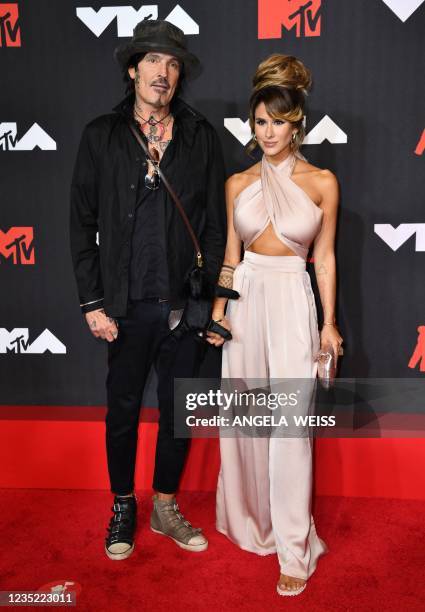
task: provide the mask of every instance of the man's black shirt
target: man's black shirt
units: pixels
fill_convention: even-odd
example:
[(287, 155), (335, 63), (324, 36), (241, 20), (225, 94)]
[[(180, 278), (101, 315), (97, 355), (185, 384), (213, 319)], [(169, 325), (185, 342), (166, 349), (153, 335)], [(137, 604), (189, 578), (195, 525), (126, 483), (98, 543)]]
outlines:
[[(131, 260), (131, 245), (137, 204), (143, 205), (152, 192), (145, 187), (146, 161), (143, 152), (128, 127), (128, 120), (132, 121), (133, 93), (116, 106), (113, 113), (98, 117), (85, 127), (80, 143), (71, 186), (70, 229), (71, 250), (80, 301), (83, 312), (103, 307), (110, 317), (126, 316)], [(175, 136), (162, 157), (161, 166), (180, 199), (196, 234), (199, 238), (207, 272), (212, 282), (216, 282), (223, 260), (226, 238), (226, 212), (224, 196), (224, 167), (220, 143), (214, 128), (202, 115), (178, 98), (170, 104), (175, 120)], [(184, 281), (195, 260), (194, 248), (188, 232), (174, 203), (162, 185), (158, 199), (158, 240), (163, 239), (168, 270), (168, 295), (172, 309), (181, 307), (185, 304)], [(99, 245), (95, 240), (99, 231)]]
[[(169, 290), (165, 218), (163, 213), (165, 208), (161, 203), (165, 196), (162, 182), (158, 189), (151, 191), (139, 202), (135, 212), (135, 218), (131, 244), (129, 291), (129, 297), (133, 300), (152, 298), (169, 299)], [(146, 170), (145, 168), (139, 180), (142, 184)]]

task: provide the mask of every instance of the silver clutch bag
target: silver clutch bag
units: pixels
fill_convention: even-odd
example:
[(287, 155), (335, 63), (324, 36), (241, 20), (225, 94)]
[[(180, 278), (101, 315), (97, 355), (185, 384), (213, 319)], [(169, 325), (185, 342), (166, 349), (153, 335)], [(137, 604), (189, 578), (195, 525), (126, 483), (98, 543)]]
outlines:
[[(320, 350), (313, 359), (318, 362), (318, 377), (323, 387), (329, 389), (333, 385), (336, 374), (337, 366), (337, 360), (332, 347), (330, 347), (326, 350)], [(341, 346), (337, 355), (343, 355), (343, 350)]]

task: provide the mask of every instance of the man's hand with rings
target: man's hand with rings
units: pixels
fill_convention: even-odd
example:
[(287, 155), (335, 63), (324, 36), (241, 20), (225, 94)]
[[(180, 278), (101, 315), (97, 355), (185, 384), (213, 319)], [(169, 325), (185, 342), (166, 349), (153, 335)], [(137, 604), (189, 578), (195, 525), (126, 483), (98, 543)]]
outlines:
[(103, 308), (101, 309), (94, 310), (85, 314), (86, 320), (93, 335), (97, 338), (100, 338), (112, 343), (118, 336), (118, 323), (112, 318), (107, 316)]

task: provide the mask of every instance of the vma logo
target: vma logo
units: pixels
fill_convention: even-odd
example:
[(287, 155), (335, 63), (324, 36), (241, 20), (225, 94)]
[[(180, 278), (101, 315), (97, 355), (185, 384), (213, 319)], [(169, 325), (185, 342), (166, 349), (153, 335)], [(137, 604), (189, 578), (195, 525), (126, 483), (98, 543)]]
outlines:
[(0, 231), (0, 264), (4, 261), (8, 261), (15, 265), (21, 265), (34, 264), (35, 262), (33, 238), (33, 227), (13, 227), (6, 232)]
[[(305, 136), (303, 143), (307, 145), (320, 144), (326, 140), (333, 144), (344, 144), (348, 142), (348, 138), (346, 133), (326, 114), (309, 133)], [(239, 118), (226, 118), (224, 121), (224, 126), (244, 146), (248, 143), (251, 138), (251, 133), (249, 124), (249, 120), (244, 122)]]
[(20, 140), (18, 140), (17, 133), (17, 124), (12, 122), (2, 122), (0, 125), (0, 151), (15, 151), (32, 150), (36, 147), (38, 147), (42, 150), (57, 150), (56, 142), (36, 123), (24, 134)]
[(347, 134), (326, 114), (309, 133), (307, 133), (302, 144), (321, 144), (326, 140), (332, 144), (346, 144), (348, 140)]
[(48, 351), (53, 354), (66, 354), (66, 346), (61, 342), (46, 328), (31, 344), (29, 341), (29, 333), (28, 328), (15, 328), (10, 332), (5, 328), (0, 328), (0, 354), (42, 354)]
[(374, 224), (374, 231), (393, 251), (397, 251), (402, 245), (414, 235), (415, 235), (415, 251), (420, 252), (425, 251), (425, 223), (404, 223), (395, 228), (390, 224)]
[(14, 3), (9, 3), (3, 4), (0, 4), (0, 47), (20, 47), (21, 45), (20, 27), (18, 21), (18, 4)]
[(404, 22), (423, 4), (424, 0), (382, 0), (393, 12), (403, 22)]
[(321, 18), (320, 14), (321, 4), (321, 0), (258, 0), (258, 38), (263, 39), (282, 38), (282, 27), (289, 31), (295, 28), (297, 37), (303, 37), (320, 36), (321, 30)]
[(419, 369), (421, 372), (425, 372), (425, 325), (420, 325), (417, 329), (418, 334), (417, 343), (408, 364), (408, 368), (415, 369), (419, 363)]
[[(117, 33), (118, 37), (132, 37), (135, 25), (151, 14), (153, 19), (158, 19), (158, 5), (141, 5), (139, 9), (136, 9), (131, 6), (112, 6), (102, 7), (97, 11), (91, 7), (76, 7), (76, 13), (77, 17), (98, 37), (102, 34), (112, 21), (117, 20)], [(185, 34), (199, 34), (199, 25), (178, 5), (164, 19), (182, 29)]]

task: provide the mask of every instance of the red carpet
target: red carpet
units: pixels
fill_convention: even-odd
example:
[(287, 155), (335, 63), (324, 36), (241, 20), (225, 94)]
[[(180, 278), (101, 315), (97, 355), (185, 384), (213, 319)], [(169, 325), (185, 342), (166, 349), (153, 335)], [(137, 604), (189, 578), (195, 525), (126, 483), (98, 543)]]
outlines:
[(294, 598), (279, 597), (274, 590), (279, 575), (276, 556), (261, 557), (240, 550), (214, 529), (214, 493), (182, 493), (179, 498), (181, 508), (196, 526), (202, 526), (211, 544), (207, 552), (195, 554), (179, 550), (172, 541), (149, 532), (148, 523), (150, 503), (148, 494), (139, 495), (139, 525), (135, 553), (126, 561), (112, 562), (103, 554), (103, 539), (110, 514), (111, 496), (107, 491), (25, 490), (2, 489), (0, 501), (2, 528), (2, 553), (0, 557), (0, 590), (36, 590), (47, 583), (59, 580), (77, 581), (82, 588), (75, 609), (94, 612), (201, 610), (207, 609), (229, 611), (240, 609), (255, 611), (282, 609), (331, 612), (336, 611), (424, 611), (425, 605), (424, 565), (424, 503), (420, 501), (331, 497), (317, 497), (314, 512), (318, 532), (328, 545), (331, 552), (322, 558), (304, 593)]

